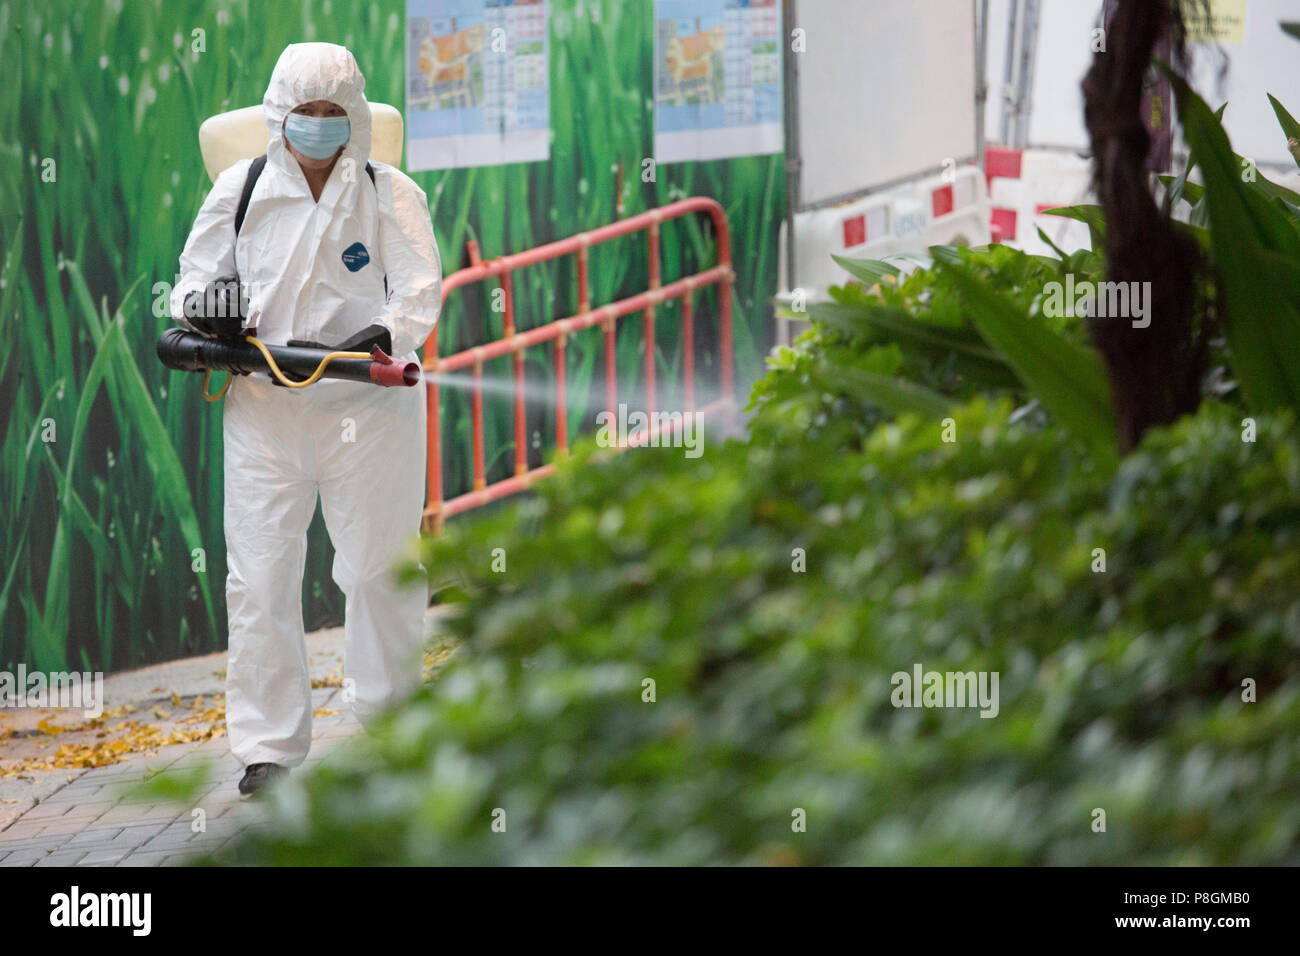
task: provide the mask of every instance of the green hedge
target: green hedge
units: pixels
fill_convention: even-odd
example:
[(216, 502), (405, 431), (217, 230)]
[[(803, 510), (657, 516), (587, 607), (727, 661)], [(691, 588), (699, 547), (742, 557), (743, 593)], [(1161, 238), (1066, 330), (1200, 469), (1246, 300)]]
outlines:
[[(953, 411), (957, 441), (943, 442), (940, 422), (911, 417), (862, 429), (852, 396), (819, 394), (816, 412), (792, 399), (760, 401), (754, 441), (711, 446), (695, 461), (672, 449), (636, 450), (596, 468), (575, 460), (533, 498), (491, 516), (452, 522), (430, 556), (438, 580), (459, 579), (443, 598), (461, 598), (450, 626), (465, 644), (439, 679), (393, 717), (386, 737), (365, 739), (276, 798), (270, 827), (238, 845), (236, 859), (259, 863), (544, 863), (1227, 864), (1300, 862), (1300, 808), (1293, 785), (1300, 767), (1300, 449), (1290, 419), (1261, 419), (1256, 442), (1243, 442), (1239, 410), (1208, 401), (1199, 415), (1154, 433), (1109, 476), (1034, 416), (976, 397)], [(1001, 709), (989, 720), (968, 709), (895, 709), (890, 676), (919, 664), (927, 671), (998, 671)], [(1256, 682), (1258, 702), (1242, 702), (1243, 679)], [(491, 570), (496, 547), (507, 549), (505, 573)], [(1106, 572), (1094, 573), (1094, 548), (1106, 549)], [(806, 811), (806, 833), (791, 829), (795, 808)], [(1106, 811), (1106, 832), (1093, 832), (1094, 809)], [(792, 571), (794, 548), (806, 553), (806, 571)], [(645, 679), (655, 680), (656, 701), (643, 700)], [(505, 833), (492, 829), (496, 810), (505, 811)]]

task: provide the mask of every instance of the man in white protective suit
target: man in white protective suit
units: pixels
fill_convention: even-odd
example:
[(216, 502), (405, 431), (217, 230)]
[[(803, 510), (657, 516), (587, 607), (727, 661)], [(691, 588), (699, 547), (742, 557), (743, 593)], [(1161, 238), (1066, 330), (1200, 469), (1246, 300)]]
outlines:
[[(390, 574), (398, 559), (413, 556), (423, 506), (426, 429), (425, 387), (385, 388), (358, 382), (323, 379), (307, 388), (288, 388), (258, 374), (236, 378), (223, 404), (225, 529), (228, 558), (227, 603), (229, 634), (226, 711), (231, 750), (246, 770), (238, 790), (250, 796), (303, 762), (310, 746), (312, 705), (301, 605), (307, 531), (319, 496), (335, 555), (332, 574), (346, 598), (345, 673), (354, 712), (363, 724), (420, 685), (427, 591), (421, 584), (399, 588)], [(253, 326), (268, 345), (308, 343), (367, 352), (376, 344), (400, 361), (417, 361), (415, 351), (432, 333), (440, 311), (441, 269), (425, 193), (398, 169), (369, 160), (372, 115), (364, 93), (364, 78), (348, 49), (324, 42), (288, 45), (275, 66), (262, 106), (271, 138), (265, 160), (242, 160), (220, 174), (203, 204), (181, 256), (181, 281), (171, 297), (172, 317), (197, 331), (229, 336)]]

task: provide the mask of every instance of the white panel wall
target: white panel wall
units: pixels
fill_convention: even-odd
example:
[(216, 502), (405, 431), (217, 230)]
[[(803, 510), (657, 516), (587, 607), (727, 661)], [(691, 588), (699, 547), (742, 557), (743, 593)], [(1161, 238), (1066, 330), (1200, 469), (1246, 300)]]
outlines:
[(801, 205), (805, 206), (900, 179), (943, 165), (944, 161), (975, 155), (974, 0), (797, 0), (795, 22), (786, 27), (804, 29), (808, 49), (798, 56), (800, 137), (803, 160)]
[[(1040, 5), (1039, 30), (1035, 77), (1031, 94), (1032, 104), (1030, 145), (1050, 145), (1081, 149), (1088, 147), (1086, 133), (1082, 120), (1083, 103), (1079, 85), (1091, 62), (1091, 32), (1099, 23), (1100, 0), (1045, 0)], [(986, 138), (991, 144), (1000, 142), (1003, 95), (1003, 76), (1010, 0), (990, 0), (987, 69), (989, 85), (989, 104), (985, 118)], [(1016, 28), (1016, 44), (1020, 42), (1022, 31), (1020, 21)]]

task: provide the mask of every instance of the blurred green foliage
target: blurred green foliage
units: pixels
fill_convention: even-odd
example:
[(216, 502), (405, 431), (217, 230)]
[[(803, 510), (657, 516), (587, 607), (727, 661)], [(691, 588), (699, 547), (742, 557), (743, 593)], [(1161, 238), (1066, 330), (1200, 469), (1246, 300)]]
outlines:
[[(550, 863), (1223, 864), (1300, 862), (1300, 809), (1293, 792), (1300, 761), (1300, 447), (1290, 417), (1261, 418), (1256, 442), (1243, 442), (1239, 411), (1213, 401), (1174, 427), (1155, 431), (1111, 474), (1037, 418), (979, 397), (953, 407), (956, 442), (943, 442), (939, 421), (913, 416), (875, 423), (861, 417), (858, 397), (815, 379), (820, 407), (774, 398), (794, 372), (780, 367), (761, 384), (753, 440), (712, 446), (696, 461), (671, 448), (636, 450), (593, 468), (582, 450), (536, 496), (495, 514), (454, 522), (426, 557), (459, 599), (449, 627), (465, 644), (440, 679), (392, 716), (385, 736), (363, 739), (279, 795), (268, 827), (238, 845), (235, 859), (251, 863)], [(919, 664), (927, 671), (998, 671), (1001, 712), (989, 720), (962, 709), (894, 709), (890, 676)], [(796, 809), (807, 812), (807, 832), (791, 831)], [(491, 570), (496, 547), (506, 550), (506, 572)], [(1242, 701), (1245, 680), (1256, 683), (1258, 703)], [(1094, 809), (1106, 811), (1106, 832), (1093, 832)], [(897, 350), (873, 353), (885, 368)]]
[(789, 374), (770, 374), (754, 383), (751, 406), (784, 410), (757, 416), (748, 424), (755, 440), (770, 441), (782, 434), (788, 417), (793, 414), (804, 428), (846, 430), (861, 434), (883, 419), (880, 396), (845, 387), (863, 375), (895, 376), (956, 404), (980, 395), (1006, 395), (1020, 405), (1036, 405), (1033, 393), (1004, 354), (984, 340), (956, 277), (968, 275), (1022, 322), (1026, 317), (1063, 338), (1065, 348), (1083, 348), (1087, 335), (1079, 319), (1046, 317), (1040, 308), (1044, 285), (1072, 272), (1080, 279), (1098, 279), (1104, 266), (1100, 255), (1085, 249), (1056, 259), (1028, 254), (1001, 244), (977, 249), (936, 246), (909, 273), (889, 261), (836, 258), (858, 281), (828, 290), (831, 300), (808, 305), (812, 326), (793, 347), (776, 348), (768, 358), (769, 369)]

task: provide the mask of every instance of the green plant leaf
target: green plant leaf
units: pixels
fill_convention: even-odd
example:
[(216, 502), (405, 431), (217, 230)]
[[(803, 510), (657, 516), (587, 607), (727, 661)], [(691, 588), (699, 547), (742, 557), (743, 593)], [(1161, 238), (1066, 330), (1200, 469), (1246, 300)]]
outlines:
[[(1300, 125), (1277, 99), (1270, 94), (1267, 95), (1284, 133), (1288, 140), (1288, 144), (1292, 140), (1300, 140)], [(1300, 168), (1300, 146), (1290, 150), (1293, 158)]]
[(962, 262), (960, 247), (949, 245), (931, 245), (928, 249), (933, 261), (937, 262), (958, 263)]
[(1041, 227), (1036, 227), (1036, 230), (1041, 240), (1060, 256), (1061, 263), (1054, 263), (1054, 267), (1059, 268), (1069, 258), (1068, 254), (1055, 244)]
[(1194, 205), (1199, 202), (1203, 195), (1203, 187), (1199, 184), (1185, 181), (1167, 174), (1160, 174), (1159, 179), (1169, 192), (1167, 194), (1170, 198), (1171, 202), (1175, 202), (1180, 197), (1187, 200), (1189, 204)]
[(840, 365), (826, 365), (822, 371), (825, 379), (893, 414), (911, 413), (930, 418), (942, 418), (953, 404), (948, 398), (919, 384), (864, 370)]
[(970, 308), (973, 322), (985, 339), (1002, 353), (1029, 389), (1068, 432), (1085, 444), (1104, 467), (1113, 466), (1117, 460), (1116, 423), (1103, 365), (1098, 355), (1092, 350), (1069, 341), (1020, 311), (1015, 305), (993, 291), (962, 267), (946, 266), (946, 270)]
[(1300, 301), (1293, 283), (1286, 283), (1286, 265), (1300, 260), (1300, 240), (1285, 210), (1241, 180), (1240, 165), (1220, 121), (1180, 77), (1166, 69), (1176, 92), (1183, 128), (1203, 174), (1213, 254), (1225, 303), (1223, 323), (1230, 350), (1230, 360), (1248, 406), (1257, 411), (1287, 406), (1300, 409)]
[(926, 254), (916, 253), (904, 252), (891, 254), (885, 258), (892, 259), (911, 264), (922, 269), (927, 269), (931, 267), (934, 261), (932, 257)]
[(886, 276), (897, 278), (901, 273), (900, 269), (882, 261), (873, 259), (855, 259), (832, 254), (832, 259), (853, 276), (869, 285), (875, 285), (883, 281)]
[(984, 342), (979, 335), (961, 328), (941, 326), (912, 319), (905, 310), (890, 306), (857, 307), (835, 303), (814, 303), (809, 308), (809, 315), (816, 320), (852, 332), (861, 332), (868, 328), (876, 329), (887, 338), (904, 346), (921, 346), (931, 349), (951, 350), (989, 361), (1001, 362), (1000, 356)]
[[(1179, 198), (1186, 198), (1192, 206), (1188, 221), (1193, 226), (1204, 227), (1209, 219), (1203, 198), (1203, 188), (1196, 184), (1188, 184), (1188, 178), (1197, 163), (1195, 151), (1190, 149), (1188, 159), (1184, 169), (1172, 184), (1166, 183), (1168, 187), (1162, 205), (1165, 215), (1171, 215), (1174, 206)], [(1221, 121), (1227, 106), (1226, 101), (1214, 112), (1215, 118)]]
[(1043, 210), (1043, 214), (1058, 216), (1081, 222), (1088, 226), (1094, 250), (1099, 250), (1104, 246), (1106, 231), (1104, 212), (1101, 206), (1094, 204), (1075, 204), (1077, 205), (1061, 206)]

